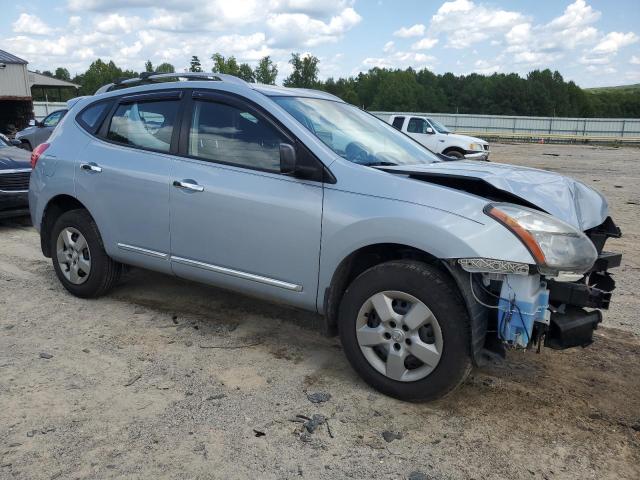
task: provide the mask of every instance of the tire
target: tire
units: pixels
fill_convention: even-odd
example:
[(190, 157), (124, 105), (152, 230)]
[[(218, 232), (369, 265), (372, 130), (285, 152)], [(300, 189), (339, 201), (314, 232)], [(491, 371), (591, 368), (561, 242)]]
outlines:
[(461, 152), (457, 150), (451, 150), (444, 154), (447, 156), (451, 158), (457, 159), (459, 160), (464, 159), (464, 154)]
[[(84, 209), (66, 211), (57, 219), (51, 232), (50, 243), (53, 265), (59, 280), (70, 293), (81, 298), (92, 298), (101, 296), (111, 289), (118, 280), (122, 270), (122, 265), (111, 259), (106, 253), (98, 228), (90, 214)], [(74, 248), (70, 248), (71, 241), (65, 243), (70, 233), (74, 244), (79, 246), (75, 257), (73, 256)], [(75, 276), (71, 270), (74, 257), (78, 266), (78, 270)], [(80, 251), (80, 243), (87, 246)], [(85, 242), (80, 242), (83, 237)]]
[(27, 141), (22, 141), (19, 147), (19, 148), (23, 149), (27, 151), (32, 151), (32, 149), (31, 144)]
[[(469, 316), (456, 286), (436, 268), (417, 261), (399, 260), (380, 264), (367, 270), (356, 278), (345, 291), (340, 307), (338, 322), (340, 338), (347, 358), (354, 369), (370, 386), (384, 394), (401, 400), (417, 402), (430, 401), (445, 396), (465, 380), (471, 369)], [(392, 318), (401, 318), (392, 330), (373, 306), (375, 301), (381, 294), (385, 298), (398, 298), (394, 304)], [(402, 362), (391, 362), (403, 372), (401, 377), (392, 378), (387, 374), (390, 370), (387, 360), (397, 357), (384, 356), (385, 349), (392, 350), (400, 357), (407, 355)], [(408, 328), (420, 315), (416, 314), (412, 322), (408, 313), (415, 311), (432, 319), (416, 331)], [(369, 334), (375, 334), (374, 344), (380, 340), (382, 344), (374, 347), (360, 346), (370, 338)], [(425, 363), (412, 355), (414, 351), (429, 360)], [(396, 316), (401, 306), (407, 309), (402, 317)], [(380, 327), (384, 330), (382, 337), (378, 336)], [(436, 359), (435, 350), (440, 356)], [(384, 337), (391, 334), (392, 338)]]

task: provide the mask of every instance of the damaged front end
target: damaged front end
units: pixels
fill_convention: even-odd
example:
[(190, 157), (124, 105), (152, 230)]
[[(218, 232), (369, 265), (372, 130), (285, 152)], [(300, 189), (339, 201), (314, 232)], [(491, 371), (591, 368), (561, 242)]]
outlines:
[(554, 349), (563, 349), (592, 344), (593, 332), (602, 320), (602, 310), (608, 309), (615, 282), (609, 271), (621, 264), (621, 254), (604, 251), (606, 239), (620, 237), (620, 230), (609, 217), (600, 225), (581, 233), (560, 221), (535, 211), (505, 204), (490, 204), (486, 213), (505, 225), (527, 246), (537, 264), (533, 264), (474, 258), (458, 259), (449, 267), (466, 297), (471, 299), (466, 303), (472, 315), (472, 331), (474, 356), (478, 364), (482, 352), (504, 354), (507, 349), (514, 348), (524, 349), (544, 346)]

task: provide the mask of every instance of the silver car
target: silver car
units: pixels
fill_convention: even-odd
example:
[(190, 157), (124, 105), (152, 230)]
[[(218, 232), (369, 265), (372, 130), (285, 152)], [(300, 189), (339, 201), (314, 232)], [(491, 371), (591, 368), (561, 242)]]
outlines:
[(557, 349), (588, 345), (616, 286), (607, 269), (620, 265), (620, 255), (603, 251), (606, 238), (620, 236), (602, 195), (579, 182), (547, 171), (469, 161), (443, 162), (414, 140), (375, 117), (324, 92), (251, 84), (225, 74), (158, 74), (105, 86), (94, 96), (78, 99), (49, 139), (34, 151), (29, 198), (33, 223), (40, 232), (42, 249), (66, 290), (79, 297), (103, 296), (117, 281), (125, 265), (133, 265), (261, 297), (323, 314), (325, 334), (339, 334), (348, 361), (367, 383), (387, 395), (410, 401), (430, 400), (446, 394), (462, 382), (473, 366), (508, 350), (545, 346)]
[(41, 121), (31, 120), (28, 127), (16, 133), (15, 140), (20, 141), (20, 145), (23, 149), (31, 151), (40, 144), (46, 142), (49, 137), (57, 125), (67, 113), (67, 109), (61, 109), (53, 112), (48, 115)]

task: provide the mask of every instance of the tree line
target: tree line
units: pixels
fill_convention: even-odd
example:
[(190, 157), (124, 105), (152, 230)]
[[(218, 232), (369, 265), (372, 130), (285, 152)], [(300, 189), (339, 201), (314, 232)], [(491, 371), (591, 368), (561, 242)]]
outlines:
[[(504, 115), (575, 117), (640, 117), (640, 90), (611, 90), (592, 92), (582, 89), (572, 81), (566, 82), (559, 72), (547, 69), (530, 71), (524, 78), (515, 73), (495, 73), (491, 75), (472, 74), (456, 76), (452, 73), (436, 74), (429, 70), (373, 68), (353, 77), (319, 80), (319, 58), (292, 52), (289, 62), (293, 71), (281, 81), (284, 86), (320, 89), (333, 94), (348, 102), (368, 110)], [(138, 72), (118, 68), (113, 61), (105, 62), (99, 59), (91, 64), (87, 71), (72, 78), (67, 69), (60, 67), (53, 72), (47, 71), (41, 73), (81, 85), (80, 95), (91, 95), (101, 86), (120, 78), (138, 77)], [(234, 56), (227, 57), (215, 52), (211, 57), (213, 64), (212, 72), (235, 75), (246, 81), (275, 85), (279, 69), (269, 56), (263, 57), (254, 68), (247, 63), (239, 63)], [(162, 63), (154, 67), (151, 61), (146, 61), (143, 72), (175, 73), (174, 65)], [(197, 56), (191, 56), (189, 72), (203, 72), (201, 62)]]

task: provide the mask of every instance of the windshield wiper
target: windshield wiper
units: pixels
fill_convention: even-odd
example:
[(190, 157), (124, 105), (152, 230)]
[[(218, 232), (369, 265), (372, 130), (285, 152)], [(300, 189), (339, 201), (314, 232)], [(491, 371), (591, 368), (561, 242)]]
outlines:
[(398, 166), (398, 164), (396, 163), (385, 161), (377, 161), (379, 162), (366, 163), (361, 165), (373, 167), (380, 166)]

